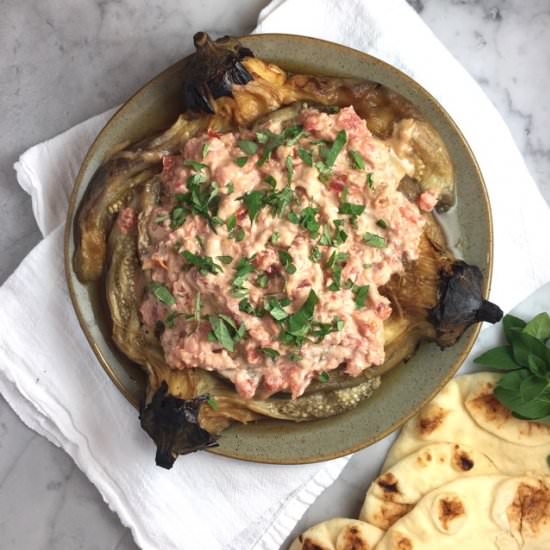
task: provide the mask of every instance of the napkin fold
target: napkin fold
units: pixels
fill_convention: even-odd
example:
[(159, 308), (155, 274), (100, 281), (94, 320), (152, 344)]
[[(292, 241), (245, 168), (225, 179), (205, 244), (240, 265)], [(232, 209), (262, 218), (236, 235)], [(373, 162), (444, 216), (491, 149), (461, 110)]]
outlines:
[[(34, 215), (44, 238), (0, 289), (0, 347), (3, 359), (0, 365), (0, 392), (27, 425), (66, 450), (99, 490), (108, 505), (132, 531), (136, 543), (145, 550), (164, 549), (227, 548), (237, 550), (276, 550), (320, 492), (334, 481), (348, 460), (344, 458), (316, 465), (276, 466), (242, 462), (202, 453), (180, 458), (170, 472), (153, 466), (154, 446), (138, 425), (136, 412), (122, 397), (99, 366), (79, 328), (66, 290), (63, 269), (63, 227), (68, 197), (79, 166), (91, 142), (112, 111), (93, 118), (24, 153), (15, 167), (20, 185), (31, 195)], [(276, 0), (261, 12), (257, 32), (287, 32), (324, 38), (364, 50), (401, 68), (434, 94), (458, 123), (476, 154), (487, 183), (493, 209), (495, 238), (495, 257), (492, 299), (507, 310), (550, 278), (546, 237), (550, 232), (548, 209), (528, 172), (506, 126), (482, 91), (403, 0), (339, 0)], [(382, 462), (384, 448), (378, 445), (368, 460)], [(407, 48), (403, 48), (403, 36), (408, 36)]]

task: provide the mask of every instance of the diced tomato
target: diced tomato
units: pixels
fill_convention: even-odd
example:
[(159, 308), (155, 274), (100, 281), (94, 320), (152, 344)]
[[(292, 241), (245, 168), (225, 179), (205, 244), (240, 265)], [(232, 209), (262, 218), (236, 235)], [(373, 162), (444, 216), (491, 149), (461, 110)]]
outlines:
[(331, 189), (339, 193), (343, 191), (345, 187), (346, 183), (346, 179), (344, 177), (336, 176), (330, 181), (329, 186)]

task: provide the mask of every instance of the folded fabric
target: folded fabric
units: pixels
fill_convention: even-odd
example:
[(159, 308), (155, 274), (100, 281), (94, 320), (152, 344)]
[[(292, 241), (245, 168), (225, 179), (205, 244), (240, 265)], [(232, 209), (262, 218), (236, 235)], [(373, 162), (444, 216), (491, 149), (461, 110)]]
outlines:
[[(278, 466), (246, 463), (201, 453), (179, 459), (171, 472), (153, 466), (154, 445), (139, 427), (135, 412), (102, 371), (80, 330), (67, 294), (63, 270), (63, 228), (68, 196), (84, 153), (111, 113), (103, 113), (24, 153), (16, 165), (19, 183), (32, 197), (34, 214), (44, 238), (0, 290), (0, 346), (4, 359), (0, 366), (0, 391), (25, 423), (67, 451), (96, 486), (107, 503), (131, 530), (136, 541), (144, 550), (187, 548), (277, 549), (310, 504), (339, 474), (347, 458), (316, 465)], [(484, 94), (403, 0), (340, 0), (289, 0), (272, 2), (260, 15), (258, 32), (291, 32), (316, 36), (353, 46), (393, 63), (418, 80), (443, 103), (460, 126), (475, 151), (488, 185), (495, 223), (495, 273), (492, 298), (506, 310), (550, 278), (545, 236), (550, 233), (549, 213), (514, 144), (508, 130)], [(363, 452), (371, 466), (383, 461), (384, 444)], [(403, 48), (403, 34), (414, 38)]]

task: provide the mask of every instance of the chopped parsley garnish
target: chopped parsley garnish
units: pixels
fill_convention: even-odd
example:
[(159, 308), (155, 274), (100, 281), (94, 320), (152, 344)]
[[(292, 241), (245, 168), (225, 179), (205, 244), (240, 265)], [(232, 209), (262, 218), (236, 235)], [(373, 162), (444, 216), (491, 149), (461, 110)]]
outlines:
[(365, 209), (365, 205), (351, 203), (349, 202), (342, 202), (339, 207), (338, 213), (353, 216), (358, 216), (362, 214)]
[(248, 289), (244, 286), (248, 275), (254, 271), (254, 266), (251, 262), (252, 258), (246, 258), (242, 257), (237, 263), (235, 267), (235, 275), (231, 283), (231, 291), (234, 297), (244, 297), (248, 295)]
[(201, 157), (204, 159), (206, 156), (208, 152), (209, 148), (209, 143), (207, 142), (205, 143), (204, 143), (201, 149)]
[(385, 239), (381, 236), (368, 232), (363, 235), (362, 241), (366, 244), (373, 247), (378, 248), (383, 248), (387, 247)]
[(273, 296), (271, 296), (266, 298), (265, 303), (265, 309), (271, 316), (271, 317), (277, 321), (281, 321), (289, 317), (289, 313), (283, 309), (289, 304), (289, 300), (285, 298), (283, 299), (279, 299)]
[(154, 281), (149, 283), (149, 288), (157, 300), (161, 302), (166, 305), (172, 305), (176, 303), (176, 301), (174, 297), (168, 289), (167, 287), (160, 283)]
[(238, 147), (247, 155), (252, 155), (256, 153), (258, 149), (258, 145), (253, 141), (247, 140), (239, 140), (237, 143)]
[(244, 229), (240, 226), (237, 226), (229, 235), (229, 239), (233, 239), (237, 242), (241, 242), (245, 237), (245, 233)]
[(329, 258), (325, 266), (330, 270), (331, 274), (332, 281), (330, 285), (328, 286), (328, 290), (335, 291), (340, 290), (341, 286), (341, 275), (343, 267), (349, 258), (349, 254), (344, 252), (338, 252), (334, 251)]
[(313, 246), (310, 253), (309, 257), (311, 261), (315, 263), (319, 263), (321, 259), (322, 255), (322, 254), (320, 250), (317, 246)]
[(198, 291), (195, 297), (194, 312), (193, 317), (196, 322), (199, 323), (201, 319), (201, 309), (202, 305), (201, 298), (201, 293), (199, 292)]
[(209, 273), (216, 274), (223, 271), (222, 267), (214, 262), (212, 258), (208, 256), (201, 256), (193, 253), (187, 250), (183, 250), (180, 254), (182, 255), (186, 262), (198, 268), (200, 274), (205, 275)]
[(211, 331), (208, 337), (210, 341), (216, 341), (224, 347), (227, 351), (232, 352), (235, 350), (235, 344), (243, 338), (247, 329), (243, 323), (238, 328), (234, 321), (229, 317), (222, 314), (217, 315), (209, 315), (208, 320), (211, 327)]
[(256, 132), (256, 138), (258, 142), (264, 145), (264, 147), (261, 155), (257, 162), (258, 167), (262, 165), (268, 160), (275, 149), (281, 145), (285, 144), (290, 146), (295, 144), (302, 136), (306, 135), (302, 126), (298, 125), (295, 126), (287, 127), (279, 134), (275, 134), (268, 130), (263, 130)]
[(301, 354), (294, 352), (292, 352), (288, 354), (287, 357), (290, 361), (299, 361), (303, 359), (303, 357)]
[(320, 223), (316, 220), (316, 216), (318, 213), (318, 208), (310, 207), (305, 207), (301, 212), (299, 218), (298, 223), (309, 232), (310, 237), (313, 238), (317, 237), (320, 227)]
[(287, 216), (288, 220), (292, 223), (295, 224), (299, 224), (300, 222), (300, 218), (294, 211), (290, 211)]
[[(181, 194), (176, 194), (175, 197), (178, 204), (176, 205), (184, 208), (188, 211), (203, 217), (207, 220), (212, 229), (215, 230), (216, 223), (212, 219), (217, 216), (217, 212), (219, 205), (219, 191), (218, 186), (214, 183), (206, 183), (206, 177), (201, 174), (193, 174), (187, 180), (188, 192)], [(181, 217), (181, 214), (176, 215)]]
[(272, 241), (270, 242), (274, 244), (279, 241), (280, 235), (278, 231), (275, 231), (271, 236), (270, 240)]
[(190, 167), (196, 171), (200, 171), (208, 167), (207, 166), (207, 165), (191, 159), (187, 159), (182, 163), (186, 166)]
[(228, 194), (230, 194), (234, 192), (234, 186), (233, 182), (230, 181), (227, 185), (226, 189)]
[(350, 149), (348, 152), (350, 158), (354, 167), (355, 168), (361, 170), (365, 168), (365, 162), (362, 156), (358, 151)]
[(335, 317), (331, 323), (324, 323), (316, 321), (312, 321), (312, 327), (310, 332), (310, 336), (316, 338), (316, 343), (320, 342), (329, 334), (333, 332), (337, 332), (342, 330), (345, 324), (345, 322), (337, 317)]
[(256, 286), (257, 286), (264, 289), (268, 286), (269, 281), (269, 277), (267, 273), (263, 272), (257, 277), (255, 282)]
[(230, 232), (236, 227), (237, 219), (235, 214), (231, 214), (226, 220), (226, 227), (228, 232)]
[(207, 404), (215, 411), (218, 411), (220, 406), (218, 402), (214, 396), (209, 396), (207, 400)]
[(361, 286), (355, 286), (353, 290), (355, 297), (355, 303), (358, 308), (364, 307), (369, 290), (369, 285), (363, 285)]
[(287, 179), (289, 186), (292, 180), (294, 170), (292, 157), (288, 154), (286, 159)]
[(181, 313), (175, 312), (170, 312), (166, 317), (164, 320), (164, 324), (166, 328), (173, 328), (175, 324), (175, 321), (177, 317), (182, 315)]
[(184, 223), (186, 218), (188, 214), (188, 210), (187, 210), (181, 206), (175, 206), (170, 213), (170, 228), (174, 230), (179, 227)]
[(281, 354), (276, 350), (272, 348), (266, 347), (264, 348), (260, 348), (260, 351), (268, 358), (275, 360)]
[(246, 313), (259, 317), (263, 316), (265, 310), (261, 307), (255, 308), (245, 296), (239, 303), (239, 310)]
[(154, 220), (155, 223), (160, 224), (164, 222), (165, 220), (169, 218), (169, 214), (165, 213), (160, 213), (162, 214), (157, 215)]
[(383, 229), (387, 229), (389, 227), (387, 222), (383, 219), (379, 219), (376, 221), (376, 225), (381, 228)]
[(245, 206), (249, 217), (252, 222), (255, 220), (260, 210), (265, 204), (265, 192), (256, 190), (244, 194), (242, 197), (243, 202)]
[(329, 168), (333, 166), (335, 162), (338, 155), (343, 148), (347, 140), (346, 130), (342, 130), (338, 132), (338, 133), (334, 141), (328, 151), (325, 158), (325, 165)]
[(284, 344), (288, 344), (301, 345), (308, 334), (310, 330), (315, 307), (318, 302), (318, 298), (314, 290), (310, 290), (308, 297), (301, 307), (296, 312), (289, 316), (286, 324), (286, 328), (282, 333), (281, 338)]
[(231, 263), (233, 259), (231, 256), (225, 255), (221, 255), (223, 256), (217, 256), (217, 258), (222, 264), (227, 265)]
[(234, 159), (234, 162), (237, 166), (242, 167), (247, 163), (248, 159), (248, 157), (246, 156), (242, 156)]
[(273, 189), (275, 189), (277, 185), (277, 183), (274, 177), (273, 176), (268, 174), (269, 175), (265, 176), (264, 181), (265, 182)]
[(287, 251), (283, 250), (279, 250), (278, 255), (279, 255), (279, 259), (283, 267), (287, 273), (292, 274), (296, 272), (296, 267), (293, 261), (291, 255)]
[(374, 185), (373, 173), (368, 173), (366, 179), (369, 189), (372, 189)]
[(321, 371), (323, 372), (319, 373), (319, 377), (318, 377), (320, 382), (325, 383), (329, 381), (329, 374), (325, 371)]
[(298, 147), (297, 152), (298, 155), (303, 162), (309, 166), (313, 166), (313, 160), (311, 152), (301, 147)]
[(347, 239), (347, 233), (342, 229), (343, 221), (338, 219), (333, 222), (335, 227), (334, 236), (330, 235), (329, 225), (323, 225), (323, 230), (321, 236), (319, 240), (319, 244), (325, 246), (330, 246), (334, 247), (344, 243)]

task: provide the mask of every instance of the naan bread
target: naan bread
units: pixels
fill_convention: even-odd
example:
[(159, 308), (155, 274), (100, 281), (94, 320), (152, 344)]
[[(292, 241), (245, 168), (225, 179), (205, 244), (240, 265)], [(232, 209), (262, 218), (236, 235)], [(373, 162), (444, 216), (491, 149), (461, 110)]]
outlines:
[(395, 523), (386, 533), (375, 550), (454, 550), (458, 549), (477, 550), (548, 550), (550, 546), (550, 477), (509, 477), (496, 475), (461, 478), (429, 493), (418, 502), (414, 509)]
[(426, 406), (414, 417), (406, 423), (396, 441), (390, 450), (381, 471), (386, 471), (404, 457), (433, 442), (451, 442), (466, 446), (486, 455), (502, 474), (510, 475), (539, 474), (550, 474), (547, 458), (550, 454), (550, 425), (517, 419), (495, 399), (493, 391), (500, 374), (482, 372), (461, 376), (454, 379)]
[(288, 550), (373, 550), (383, 534), (383, 531), (374, 526), (359, 520), (341, 518), (336, 518), (317, 524), (306, 531), (295, 540)]
[(435, 443), (421, 448), (401, 460), (377, 478), (369, 487), (360, 515), (360, 519), (386, 530), (401, 517), (411, 510), (418, 501), (429, 492), (458, 478), (499, 473), (493, 463), (483, 454), (473, 449), (453, 443)]

